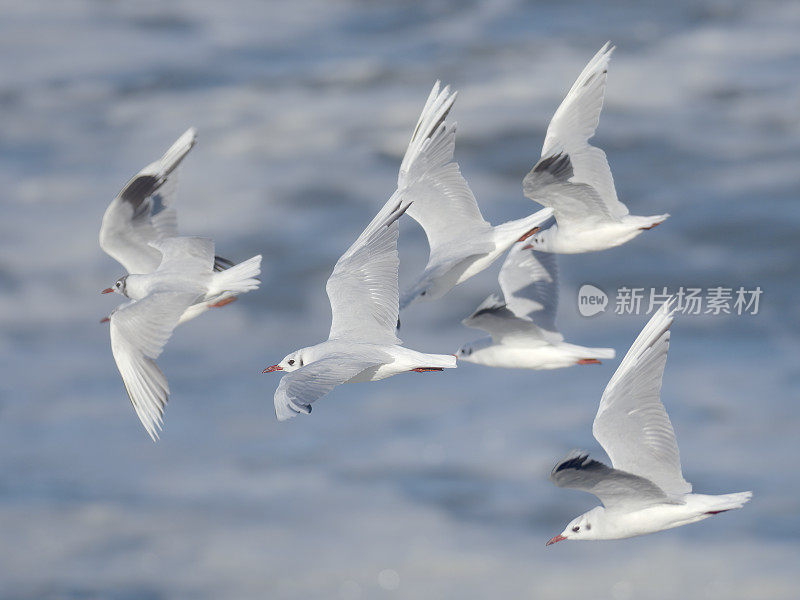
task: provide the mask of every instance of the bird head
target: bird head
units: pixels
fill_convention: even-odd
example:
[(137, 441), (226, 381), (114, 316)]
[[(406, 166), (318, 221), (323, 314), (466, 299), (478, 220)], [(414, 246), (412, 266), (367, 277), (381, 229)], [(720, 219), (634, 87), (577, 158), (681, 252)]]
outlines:
[(588, 540), (601, 539), (598, 525), (601, 525), (603, 507), (597, 507), (571, 520), (562, 533), (550, 539), (546, 544), (548, 546), (557, 542), (565, 540)]
[(400, 309), (402, 310), (419, 301), (431, 300), (435, 299), (432, 294), (431, 286), (431, 282), (426, 279), (422, 279), (409, 289), (403, 293), (400, 302)]
[(127, 281), (128, 275), (125, 275), (116, 280), (113, 287), (107, 288), (101, 291), (102, 294), (105, 294), (114, 292), (127, 297)]
[(544, 252), (552, 251), (553, 246), (551, 241), (557, 230), (557, 225), (554, 225), (546, 229), (540, 230), (526, 239), (526, 243), (522, 248), (523, 250), (546, 251)]
[(304, 359), (304, 354), (302, 350), (299, 350), (288, 355), (277, 364), (269, 366), (262, 371), (262, 373), (266, 373), (279, 371), (292, 372), (302, 367), (307, 363)]
[(474, 350), (473, 343), (466, 343), (459, 348), (456, 352), (455, 355), (458, 360), (462, 360), (469, 361), (472, 354)]
[(476, 363), (483, 363), (481, 362), (488, 357), (479, 353), (481, 351), (493, 345), (492, 337), (487, 337), (477, 339), (462, 345), (455, 353), (456, 359)]

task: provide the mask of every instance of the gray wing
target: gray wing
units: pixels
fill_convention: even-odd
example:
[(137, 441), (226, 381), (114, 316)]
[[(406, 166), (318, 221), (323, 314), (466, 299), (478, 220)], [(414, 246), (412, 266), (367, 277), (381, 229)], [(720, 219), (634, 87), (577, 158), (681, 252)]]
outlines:
[(550, 343), (553, 339), (549, 332), (545, 331), (529, 319), (517, 317), (496, 294), (492, 294), (484, 300), (470, 316), (461, 321), (466, 326), (484, 331), (490, 334), (495, 344), (522, 344), (529, 346)]
[(588, 453), (574, 450), (558, 463), (551, 472), (550, 479), (556, 486), (581, 490), (597, 496), (607, 510), (634, 510), (661, 503), (672, 502), (665, 493), (654, 483), (642, 477), (620, 470), (608, 467), (602, 463), (588, 458)]
[(310, 414), (312, 403), (326, 395), (337, 386), (346, 382), (365, 370), (385, 363), (391, 358), (379, 352), (370, 355), (339, 353), (333, 354), (285, 375), (281, 380), (274, 396), (275, 409), (278, 420), (283, 421), (300, 414)]
[(555, 254), (532, 251), (526, 242), (519, 242), (511, 248), (500, 271), (498, 279), (508, 309), (520, 318), (529, 319), (547, 331), (556, 332), (555, 321), (558, 303), (558, 270)]
[(177, 234), (177, 218), (175, 210), (171, 207), (174, 179), (169, 185), (170, 176), (195, 144), (197, 132), (192, 128), (184, 133), (167, 151), (162, 158), (146, 167), (130, 180), (108, 207), (103, 217), (99, 238), (101, 248), (110, 256), (119, 262), (130, 273), (150, 273), (156, 269), (161, 259), (160, 253), (149, 244)]
[(457, 124), (445, 122), (456, 96), (446, 85), (440, 92), (438, 80), (432, 90), (418, 121), (400, 168), (398, 179), (398, 193), (412, 203), (407, 213), (422, 226), (428, 239), (430, 250), (429, 264), (449, 258), (456, 247), (460, 255), (486, 253), (494, 249), (494, 244), (491, 240), (491, 226), (483, 217), (473, 194), (461, 173), (458, 163), (453, 160)]
[(454, 287), (461, 276), (475, 261), (485, 256), (486, 252), (482, 251), (475, 254), (462, 254), (462, 252), (471, 250), (476, 247), (471, 243), (470, 246), (454, 244), (451, 251), (430, 256), (428, 264), (423, 272), (416, 280), (403, 294), (400, 301), (400, 309), (404, 310), (418, 295), (423, 290), (434, 288), (437, 295), (430, 298), (441, 297)]
[(127, 304), (114, 311), (110, 318), (110, 333), (112, 353), (132, 404), (142, 424), (152, 439), (156, 440), (162, 425), (163, 411), (169, 396), (169, 388), (166, 378), (155, 362), (172, 333), (184, 311), (196, 301), (197, 295), (190, 293), (170, 293), (153, 294), (138, 301)]
[(183, 236), (171, 237), (152, 242), (150, 246), (158, 251), (161, 258), (157, 269), (163, 271), (167, 270), (188, 273), (198, 273), (211, 272), (215, 265), (214, 242), (210, 238)]
[(674, 301), (670, 300), (657, 311), (634, 342), (604, 391), (593, 427), (593, 433), (608, 455), (614, 467), (648, 478), (672, 497), (691, 492), (692, 486), (683, 479), (678, 447), (672, 425), (660, 398), (662, 379), (668, 353), (670, 334), (669, 330), (674, 318)]
[(393, 195), (356, 241), (338, 260), (326, 285), (332, 311), (332, 321), (329, 338), (391, 345), (401, 343), (394, 332), (398, 319), (398, 276), (399, 260), (397, 248), (398, 232), (397, 221), (408, 208), (409, 203)]
[(594, 136), (603, 104), (609, 58), (614, 49), (608, 42), (591, 60), (580, 75), (555, 113), (548, 127), (540, 161), (524, 179), (523, 188), (525, 195), (538, 203), (554, 208), (556, 218), (562, 226), (565, 221), (593, 219), (604, 221), (617, 220), (628, 213), (627, 207), (619, 201), (605, 153), (599, 148), (590, 145), (588, 140)]

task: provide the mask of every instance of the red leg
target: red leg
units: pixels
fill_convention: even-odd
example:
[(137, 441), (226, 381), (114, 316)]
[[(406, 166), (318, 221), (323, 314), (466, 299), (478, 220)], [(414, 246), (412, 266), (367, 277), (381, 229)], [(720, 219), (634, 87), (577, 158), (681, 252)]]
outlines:
[(581, 365), (598, 364), (602, 364), (600, 360), (592, 358), (588, 358), (590, 359), (581, 359), (577, 361), (577, 364)]
[(641, 227), (638, 229), (643, 230), (650, 230), (656, 227), (662, 223), (658, 222), (648, 227)]
[(210, 305), (210, 307), (214, 307), (218, 308), (223, 307), (237, 300), (237, 297), (233, 296), (232, 296)]
[(443, 371), (443, 368), (431, 367), (423, 367), (419, 368), (415, 368), (410, 371), (421, 373), (428, 372), (434, 372)]

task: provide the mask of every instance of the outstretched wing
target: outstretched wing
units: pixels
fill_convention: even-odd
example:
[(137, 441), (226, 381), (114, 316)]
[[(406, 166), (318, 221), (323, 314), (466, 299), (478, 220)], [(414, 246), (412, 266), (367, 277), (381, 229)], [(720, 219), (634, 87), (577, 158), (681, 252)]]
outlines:
[(558, 270), (555, 254), (532, 251), (525, 242), (518, 242), (510, 250), (500, 271), (498, 279), (508, 309), (518, 317), (531, 320), (541, 328), (551, 332), (556, 332), (555, 320), (558, 303)]
[(154, 361), (161, 353), (183, 313), (198, 298), (194, 293), (155, 293), (139, 301), (132, 302), (114, 311), (110, 318), (110, 333), (112, 353), (130, 399), (138, 417), (152, 439), (156, 440), (162, 425), (163, 411), (169, 396), (169, 388), (166, 378)]
[(274, 396), (275, 409), (278, 420), (283, 421), (300, 414), (310, 414), (312, 403), (324, 396), (337, 386), (346, 382), (365, 370), (382, 364), (390, 360), (389, 356), (379, 353), (363, 354), (335, 353), (285, 375), (281, 380)]
[(628, 214), (628, 208), (618, 200), (611, 172), (605, 153), (599, 148), (590, 145), (588, 141), (594, 136), (603, 104), (609, 59), (614, 49), (608, 42), (591, 60), (580, 75), (557, 110), (548, 127), (540, 161), (524, 179), (523, 188), (525, 195), (538, 203), (554, 208), (556, 220), (562, 225), (572, 220), (617, 220)]
[(192, 128), (184, 133), (167, 151), (162, 158), (148, 165), (130, 180), (108, 207), (103, 217), (99, 238), (101, 248), (110, 256), (119, 262), (130, 273), (150, 273), (156, 269), (161, 259), (160, 253), (149, 244), (177, 234), (177, 215), (171, 206), (174, 189), (174, 176), (170, 176), (195, 144), (197, 132)]
[(614, 467), (646, 478), (652, 481), (669, 495), (675, 496), (691, 492), (692, 486), (683, 479), (678, 447), (672, 425), (660, 398), (662, 378), (668, 352), (670, 335), (669, 329), (673, 321), (674, 301), (670, 300), (657, 311), (634, 342), (605, 389), (593, 426), (593, 433), (608, 455)]
[(642, 477), (620, 470), (611, 468), (588, 457), (588, 453), (574, 450), (558, 463), (551, 472), (550, 479), (556, 486), (581, 490), (592, 494), (599, 498), (607, 510), (636, 510), (657, 504), (671, 501), (662, 490), (652, 482)]
[(399, 260), (397, 248), (398, 232), (397, 221), (408, 208), (409, 203), (402, 199), (398, 200), (394, 194), (356, 241), (338, 260), (326, 285), (332, 312), (332, 321), (329, 339), (341, 339), (380, 344), (400, 344), (394, 330), (398, 320), (398, 276)]
[(490, 237), (491, 225), (484, 220), (473, 194), (460, 171), (459, 165), (453, 160), (456, 130), (456, 124), (445, 121), (457, 95), (446, 86), (440, 91), (440, 83), (436, 81), (418, 121), (401, 165), (398, 178), (398, 193), (413, 203), (407, 213), (422, 226), (426, 234), (430, 248), (429, 264), (446, 259), (457, 250), (459, 254), (476, 254), (490, 252), (495, 247)]

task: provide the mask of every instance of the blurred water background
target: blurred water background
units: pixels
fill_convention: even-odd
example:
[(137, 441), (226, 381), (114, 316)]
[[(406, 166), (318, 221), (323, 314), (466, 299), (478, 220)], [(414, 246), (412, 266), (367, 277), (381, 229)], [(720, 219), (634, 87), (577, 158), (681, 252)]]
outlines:
[[(2, 4), (0, 27), (0, 597), (5, 599), (406, 598), (797, 598), (800, 593), (800, 483), (795, 460), (800, 448), (798, 267), (800, 215), (800, 3), (764, 1), (586, 2), (461, 1), (123, 2), (51, 1)], [(271, 398), (279, 379), (259, 372), (291, 351), (327, 337), (329, 310), (323, 286), (334, 263), (393, 190), (400, 158), (431, 85), (439, 77), (461, 90), (453, 115), (460, 127), (456, 155), (487, 217), (493, 223), (523, 216), (538, 208), (521, 195), (521, 180), (538, 156), (548, 120), (585, 63), (608, 38), (618, 45), (610, 66), (606, 104), (595, 142), (607, 151), (619, 194), (634, 214), (673, 214), (664, 225), (615, 250), (563, 258), (560, 326), (570, 342), (617, 348), (618, 358), (603, 365), (548, 372), (494, 370), (463, 363), (456, 371), (340, 387), (315, 407), (313, 416), (278, 424)], [(762, 287), (759, 315), (678, 317), (662, 393), (680, 442), (685, 476), (702, 494), (754, 490), (746, 509), (656, 535), (607, 543), (543, 543), (597, 501), (590, 496), (553, 487), (546, 478), (555, 461), (575, 446), (605, 458), (590, 432), (603, 386), (648, 317), (607, 312), (587, 320), (577, 314), (576, 289), (588, 281), (610, 292), (621, 286)], [(97, 323), (119, 300), (98, 294), (124, 271), (96, 245), (101, 214), (128, 177), (161, 154), (189, 125), (199, 128), (199, 143), (181, 168), (178, 209), (181, 233), (214, 236), (219, 254), (237, 260), (264, 253), (263, 288), (178, 330), (160, 360), (173, 392), (161, 441), (153, 445), (136, 420), (111, 357), (107, 327)], [(414, 349), (448, 353), (480, 334), (458, 324), (494, 287), (499, 263), (436, 303), (417, 304), (403, 315), (402, 338)], [(427, 248), (421, 229), (408, 218), (401, 226), (401, 284), (423, 269)]]

